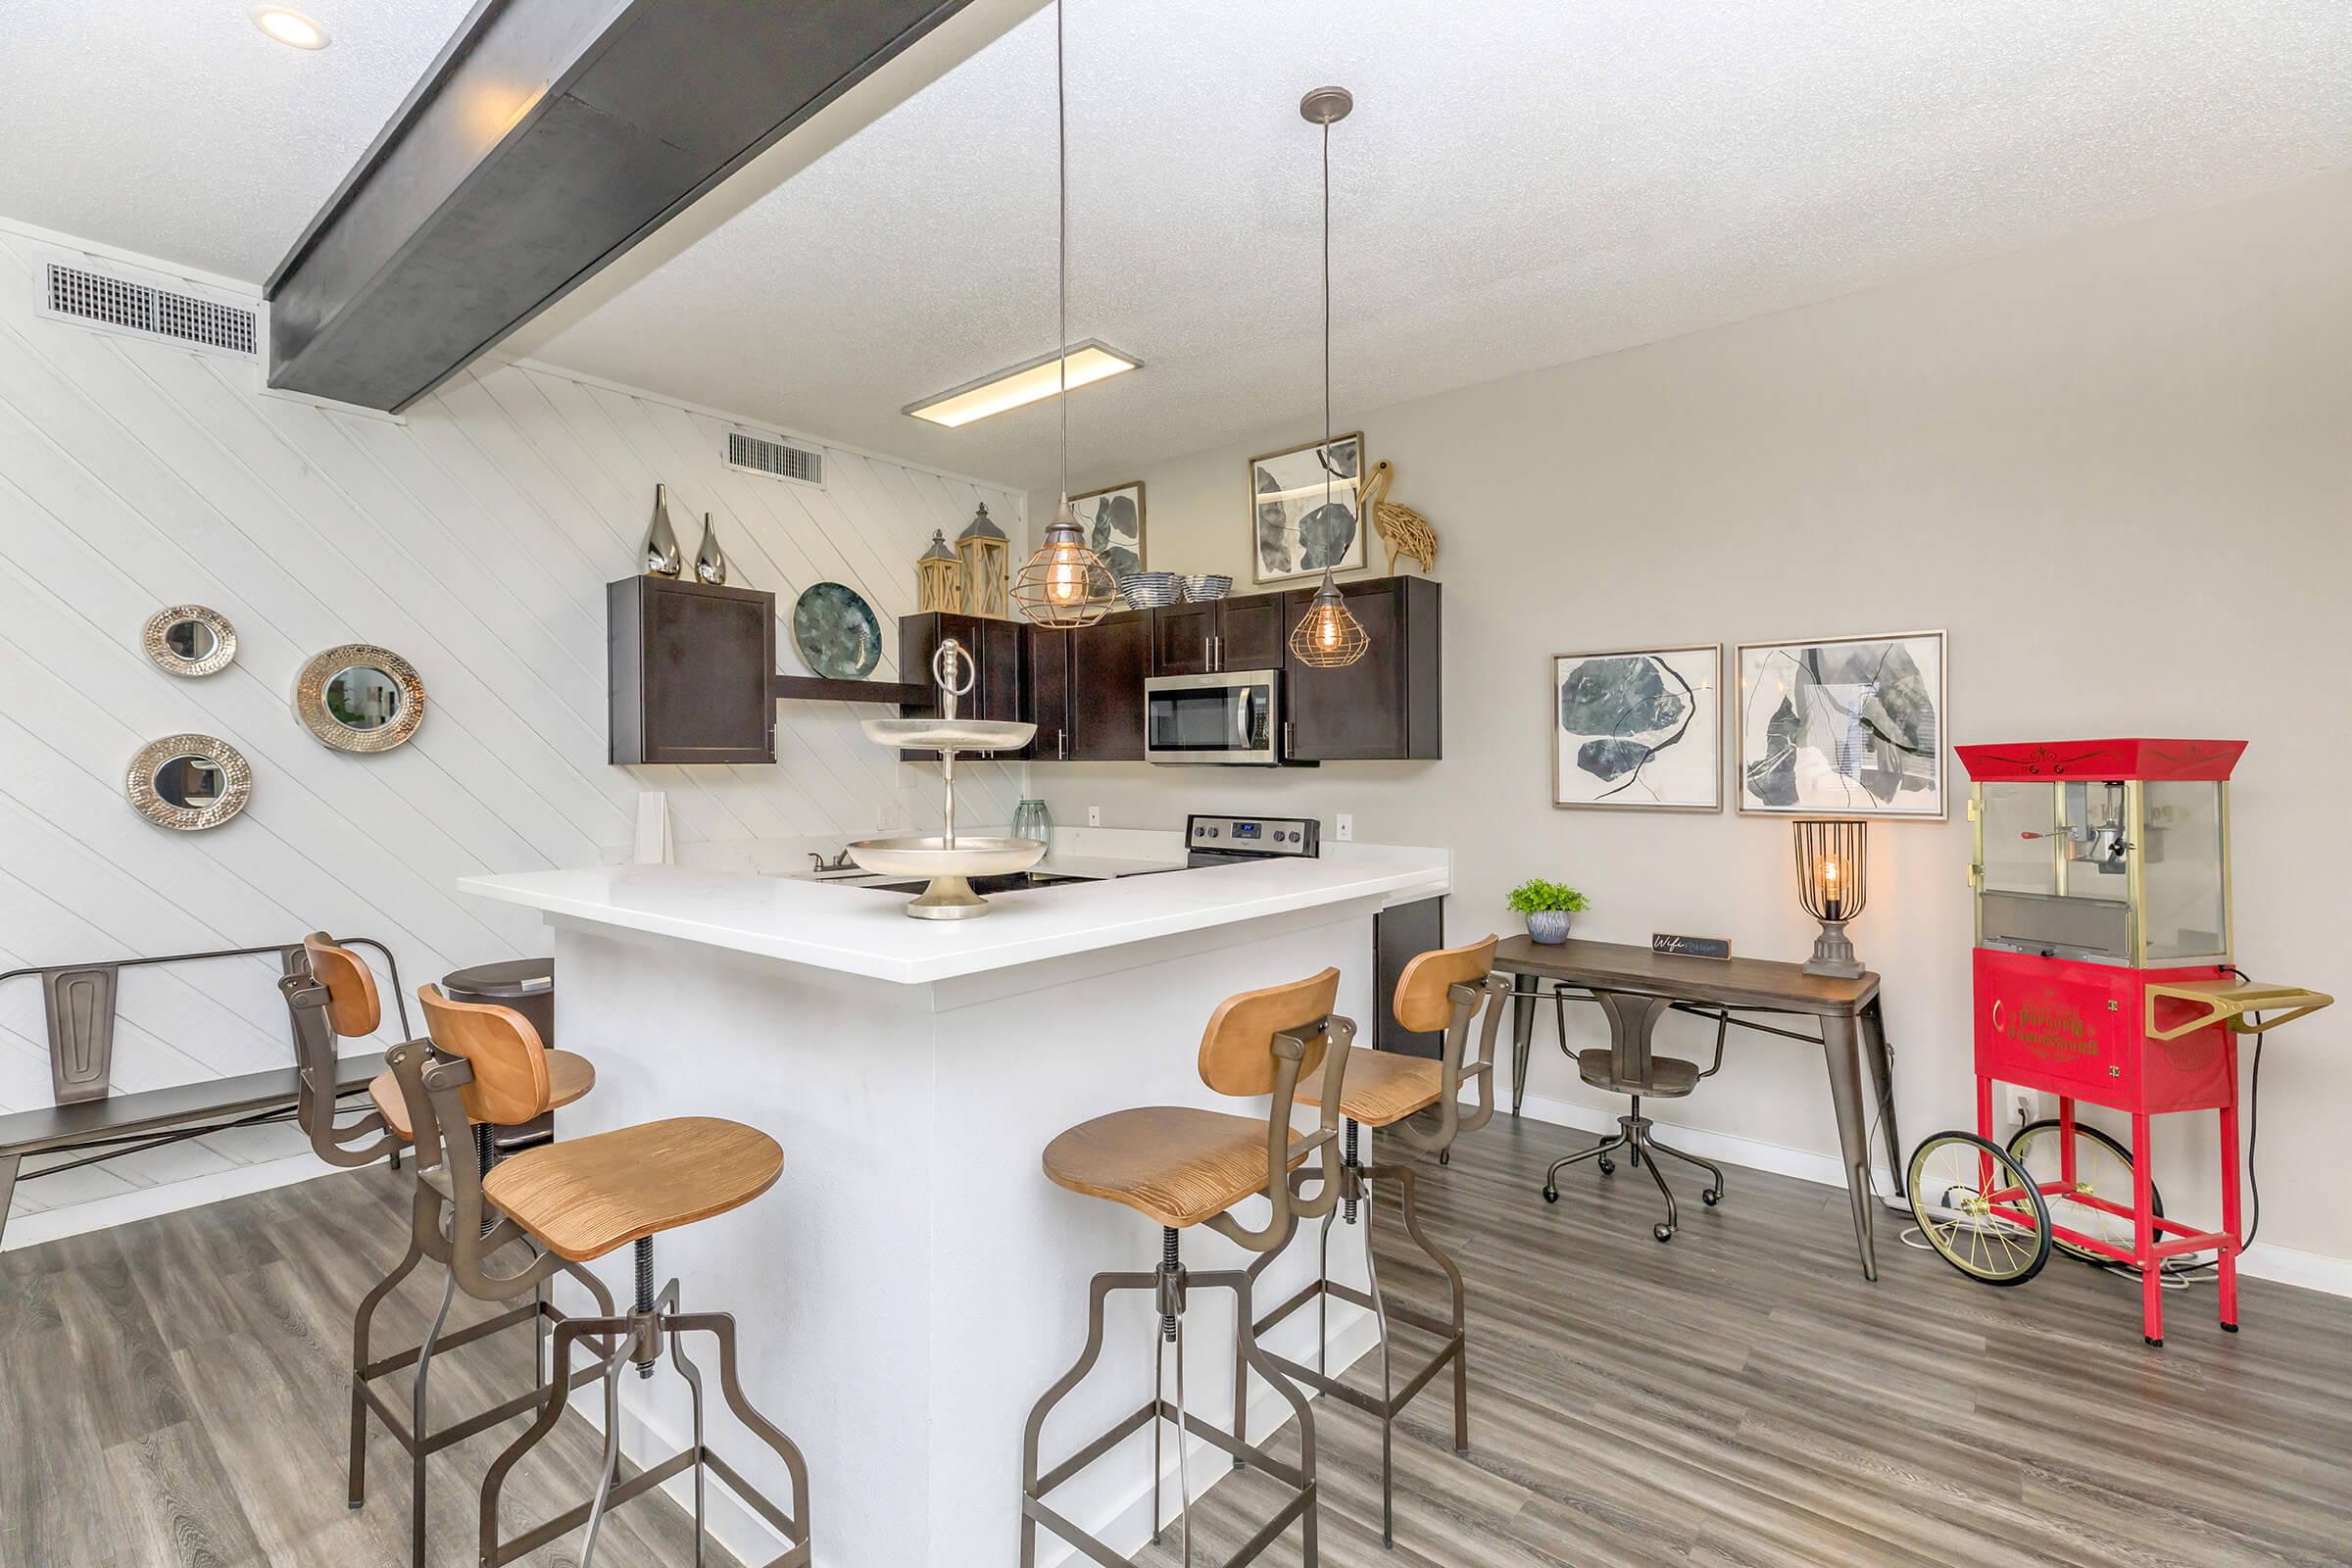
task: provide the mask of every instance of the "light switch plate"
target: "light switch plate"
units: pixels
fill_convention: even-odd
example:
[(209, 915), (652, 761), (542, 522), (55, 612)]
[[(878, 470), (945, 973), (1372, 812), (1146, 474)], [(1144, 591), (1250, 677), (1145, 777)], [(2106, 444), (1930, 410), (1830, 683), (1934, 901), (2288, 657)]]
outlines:
[(1102, 823), (1102, 808), (1098, 806), (1089, 806), (1087, 817), (1088, 827), (1100, 827)]

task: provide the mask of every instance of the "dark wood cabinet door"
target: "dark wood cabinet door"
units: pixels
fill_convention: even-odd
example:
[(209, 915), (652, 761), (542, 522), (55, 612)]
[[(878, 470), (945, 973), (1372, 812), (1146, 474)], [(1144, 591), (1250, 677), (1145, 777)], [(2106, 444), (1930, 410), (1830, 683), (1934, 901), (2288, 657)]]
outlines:
[(1022, 716), (1038, 724), (1037, 733), (1026, 756), (1039, 760), (1067, 760), (1071, 707), (1070, 655), (1071, 633), (1031, 626), (1024, 628), (1028, 711)]
[[(1285, 666), (1286, 758), (1300, 761), (1435, 759), (1441, 756), (1441, 624), (1439, 585), (1426, 579), (1400, 576), (1340, 585), (1350, 611), (1370, 638), (1366, 654), (1354, 663), (1341, 668), (1317, 668), (1288, 657)], [(1312, 589), (1286, 595), (1286, 612), (1293, 623), (1308, 612)]]
[(1280, 669), (1285, 662), (1285, 646), (1290, 624), (1286, 612), (1286, 595), (1274, 594), (1224, 600), (1218, 604), (1218, 669), (1230, 671)]
[(1084, 630), (1068, 633), (1070, 656), (1070, 760), (1142, 760), (1145, 756), (1145, 681), (1152, 671), (1152, 615), (1133, 612), (1110, 615)]
[[(961, 715), (1012, 721), (1026, 717), (1024, 623), (942, 612), (924, 612), (901, 617), (899, 624), (899, 679), (928, 687), (933, 700), (902, 709), (906, 716), (936, 716), (940, 710), (932, 661), (944, 639), (954, 637), (974, 662), (972, 690), (957, 700)], [(938, 760), (936, 751), (902, 749), (902, 760)], [(960, 681), (963, 672), (958, 662), (956, 678)]]
[(769, 684), (776, 671), (774, 596), (761, 591), (640, 577), (613, 581), (608, 589), (610, 760), (616, 764), (773, 762), (776, 709)]
[(1217, 633), (1217, 605), (1185, 603), (1149, 612), (1152, 647), (1151, 674), (1177, 675), (1207, 673), (1211, 667), (1212, 639)]

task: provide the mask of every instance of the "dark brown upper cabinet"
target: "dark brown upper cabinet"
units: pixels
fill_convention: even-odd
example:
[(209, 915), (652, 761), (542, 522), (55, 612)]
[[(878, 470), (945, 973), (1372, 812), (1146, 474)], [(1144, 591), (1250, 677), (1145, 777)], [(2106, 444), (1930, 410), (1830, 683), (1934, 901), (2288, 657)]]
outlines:
[[(924, 612), (900, 618), (899, 679), (928, 688), (928, 702), (902, 707), (903, 716), (938, 716), (940, 710), (932, 661), (943, 641), (953, 636), (976, 662), (973, 691), (958, 698), (959, 715), (1017, 722), (1031, 717), (1027, 709), (1024, 623), (945, 612)], [(901, 750), (903, 760), (938, 760), (939, 754), (933, 751)]]
[(768, 685), (777, 668), (775, 599), (769, 592), (639, 575), (609, 584), (610, 760), (616, 764), (774, 762), (776, 708)]
[(1284, 595), (1272, 594), (1171, 606), (1152, 612), (1152, 672), (1156, 675), (1194, 674), (1282, 667), (1287, 627)]
[[(1439, 584), (1423, 577), (1398, 576), (1340, 584), (1348, 608), (1369, 636), (1369, 648), (1355, 663), (1340, 668), (1316, 668), (1285, 655), (1285, 760), (1303, 762), (1374, 760), (1434, 760), (1442, 757), (1441, 689), (1442, 600)], [(1314, 590), (1302, 589), (1285, 595), (1286, 624), (1293, 624), (1308, 612)]]
[(1144, 757), (1144, 681), (1152, 671), (1152, 616), (1147, 612), (1114, 613), (1080, 631), (1056, 631), (1033, 626), (1028, 632), (1030, 717), (1040, 726), (1029, 755), (1040, 760), (1141, 760)]

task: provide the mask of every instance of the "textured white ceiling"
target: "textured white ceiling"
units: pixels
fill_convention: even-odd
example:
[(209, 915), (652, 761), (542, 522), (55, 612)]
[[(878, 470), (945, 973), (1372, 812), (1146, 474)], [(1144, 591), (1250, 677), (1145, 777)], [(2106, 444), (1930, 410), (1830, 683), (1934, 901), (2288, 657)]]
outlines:
[[(1328, 80), (1352, 88), (1358, 108), (1334, 133), (1338, 415), (1781, 309), (2074, 230), (2218, 200), (2352, 165), (2352, 0), (1199, 0), (1186, 4), (1069, 0), (1072, 338), (1101, 337), (1149, 368), (1072, 396), (1072, 465), (1082, 482), (1290, 422), (1317, 422), (1317, 135), (1295, 109), (1301, 91)], [(901, 415), (904, 405), (1053, 348), (1052, 12), (1024, 23), (538, 351), (543, 359), (962, 471), (1050, 485), (1056, 466), (1051, 403), (945, 433)]]
[[(1149, 367), (1073, 397), (1072, 464), (1082, 480), (1317, 416), (1316, 133), (1295, 112), (1301, 91), (1329, 80), (1354, 89), (1358, 111), (1334, 132), (1338, 415), (1788, 307), (2087, 227), (2212, 202), (2352, 165), (2352, 0), (1070, 0), (1073, 338), (1101, 337)], [(1023, 23), (536, 351), (554, 363), (961, 471), (1044, 485), (1055, 472), (1054, 410), (1048, 404), (947, 433), (901, 415), (905, 404), (1052, 349), (1053, 333), (1052, 12)], [(336, 41), (318, 55), (274, 45), (250, 24), (246, 0), (0, 0), (0, 214), (250, 280), (267, 274), (467, 11), (470, 0), (305, 0)]]
[(328, 31), (330, 47), (310, 53), (271, 41), (252, 23), (249, 0), (0, 0), (0, 215), (257, 284), (266, 277), (376, 135), (469, 10), (473, 0), (289, 0)]

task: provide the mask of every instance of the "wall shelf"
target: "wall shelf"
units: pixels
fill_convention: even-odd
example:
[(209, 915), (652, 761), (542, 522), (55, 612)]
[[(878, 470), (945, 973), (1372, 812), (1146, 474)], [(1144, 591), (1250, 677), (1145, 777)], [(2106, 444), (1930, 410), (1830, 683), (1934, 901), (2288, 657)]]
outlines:
[(774, 700), (864, 702), (897, 705), (922, 704), (930, 699), (931, 688), (921, 683), (789, 675), (777, 672), (769, 678), (769, 696)]

